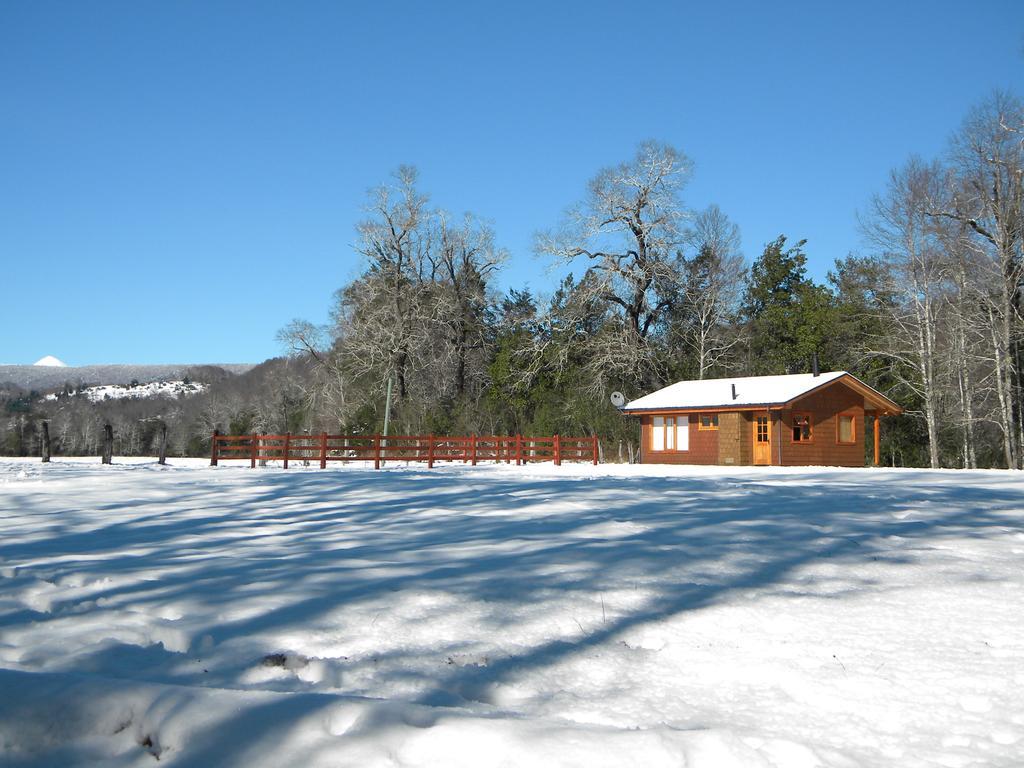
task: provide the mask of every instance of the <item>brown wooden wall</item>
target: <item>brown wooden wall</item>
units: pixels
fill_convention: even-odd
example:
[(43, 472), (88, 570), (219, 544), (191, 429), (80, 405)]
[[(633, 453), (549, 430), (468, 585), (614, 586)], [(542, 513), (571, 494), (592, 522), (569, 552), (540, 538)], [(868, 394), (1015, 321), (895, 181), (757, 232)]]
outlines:
[(641, 463), (670, 464), (691, 464), (714, 465), (719, 463), (718, 430), (699, 430), (699, 414), (692, 413), (684, 414), (665, 413), (666, 416), (689, 415), (689, 451), (651, 451), (651, 429), (653, 416), (649, 415), (641, 416)]
[[(865, 465), (865, 448), (864, 398), (841, 383), (836, 383), (795, 403), (791, 409), (780, 413), (782, 425), (781, 453), (783, 466), (801, 466), (810, 465), (860, 467)], [(793, 416), (796, 412), (810, 414), (812, 425), (812, 441), (807, 443), (794, 442), (792, 432)], [(854, 415), (855, 421), (854, 444), (838, 444), (838, 416), (841, 412)], [(779, 451), (778, 446), (773, 445), (773, 465), (778, 463)]]
[(719, 414), (719, 425), (718, 442), (719, 450), (717, 463), (726, 466), (742, 466), (742, 432), (744, 421), (740, 412), (725, 412)]
[(740, 412), (740, 463), (744, 466), (748, 466), (753, 464), (753, 414), (750, 412)]

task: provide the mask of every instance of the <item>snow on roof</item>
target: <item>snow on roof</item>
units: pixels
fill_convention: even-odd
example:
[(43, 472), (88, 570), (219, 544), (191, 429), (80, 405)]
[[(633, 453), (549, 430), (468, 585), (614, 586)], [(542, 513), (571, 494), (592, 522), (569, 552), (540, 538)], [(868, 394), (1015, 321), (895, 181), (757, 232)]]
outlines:
[[(845, 371), (824, 372), (817, 376), (812, 373), (750, 377), (739, 377), (685, 381), (678, 382), (632, 401), (625, 406), (624, 411), (673, 408), (697, 408), (728, 407), (782, 404), (835, 380), (848, 375)], [(732, 384), (736, 389), (736, 397), (733, 399)]]

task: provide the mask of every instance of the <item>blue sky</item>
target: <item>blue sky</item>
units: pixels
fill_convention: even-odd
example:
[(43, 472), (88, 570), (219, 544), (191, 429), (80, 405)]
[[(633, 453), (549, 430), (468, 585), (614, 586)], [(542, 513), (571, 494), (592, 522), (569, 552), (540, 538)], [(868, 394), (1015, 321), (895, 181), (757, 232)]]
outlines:
[(1024, 3), (1014, 1), (887, 3), (489, 3), (11, 2), (0, 6), (0, 363), (29, 363), (48, 353), (71, 363), (254, 362), (280, 353), (274, 334), (294, 316), (324, 322), (333, 292), (361, 269), (351, 246), (366, 192), (402, 163), (415, 164), (434, 203), (454, 212), (470, 210), (490, 220), (512, 257), (499, 282), (544, 293), (557, 278), (530, 251), (534, 231), (553, 226), (599, 168), (628, 159), (641, 139), (656, 138), (686, 151), (696, 168), (684, 199), (695, 209), (716, 202), (740, 227), (748, 260), (778, 234), (806, 239), (812, 274), (822, 279), (834, 260), (860, 247), (855, 215), (909, 154), (938, 155), (971, 106), (997, 88), (1020, 92), (1024, 67)]

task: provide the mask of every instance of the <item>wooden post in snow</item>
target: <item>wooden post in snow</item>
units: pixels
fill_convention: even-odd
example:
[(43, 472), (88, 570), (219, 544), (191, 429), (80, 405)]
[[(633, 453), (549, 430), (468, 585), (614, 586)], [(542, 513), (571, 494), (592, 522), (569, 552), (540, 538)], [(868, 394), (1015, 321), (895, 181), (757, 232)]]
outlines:
[(522, 466), (522, 435), (517, 433), (516, 438), (516, 449), (515, 447), (516, 455), (516, 466)]
[(102, 464), (112, 464), (113, 440), (113, 435), (112, 426), (109, 424), (105, 424), (103, 430), (103, 441)]
[(210, 466), (218, 466), (218, 444), (219, 432), (214, 429), (211, 442), (211, 459)]
[(283, 468), (287, 469), (289, 465), (289, 452), (291, 435), (290, 432), (286, 432), (284, 439), (284, 447)]
[(327, 461), (327, 436), (326, 432), (322, 432), (320, 436), (320, 468), (325, 470)]
[(158, 429), (159, 433), (158, 446), (158, 464), (162, 465), (166, 464), (167, 429), (166, 422), (160, 420)]
[(374, 469), (380, 469), (381, 459), (381, 434), (375, 434), (373, 439), (374, 455)]
[(253, 469), (256, 467), (256, 462), (258, 450), (258, 435), (254, 432), (250, 437), (251, 442), (250, 449), (250, 460), (251, 464), (250, 468)]
[(875, 411), (873, 423), (873, 465), (877, 467), (880, 465), (880, 413)]
[(596, 434), (592, 438), (592, 445), (593, 449), (592, 462), (594, 466), (598, 465), (599, 461), (599, 449), (598, 438)]
[(428, 468), (433, 468), (434, 462), (434, 438), (433, 434), (428, 434), (428, 451), (427, 458)]
[(42, 432), (41, 453), (41, 457), (42, 463), (49, 463), (51, 454), (51, 445), (49, 431), (49, 422), (44, 420), (41, 425)]
[(470, 439), (470, 461), (472, 466), (476, 466), (477, 462), (477, 435), (473, 433)]
[(554, 442), (554, 463), (557, 467), (561, 465), (561, 453), (560, 436), (556, 433), (553, 438)]

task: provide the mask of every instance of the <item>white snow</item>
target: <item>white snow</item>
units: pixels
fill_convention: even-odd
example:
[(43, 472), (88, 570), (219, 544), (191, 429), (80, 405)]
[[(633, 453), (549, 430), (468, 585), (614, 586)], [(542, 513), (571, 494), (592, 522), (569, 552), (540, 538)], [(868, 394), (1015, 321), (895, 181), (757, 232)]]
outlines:
[(33, 366), (56, 367), (68, 367), (67, 364), (54, 356), (48, 355), (35, 362)]
[(860, 766), (1020, 766), (1024, 746), (1024, 484), (1019, 473), (865, 469), (592, 466), (360, 467), (250, 469), (242, 463), (210, 469), (197, 459), (162, 468), (149, 460), (101, 467), (96, 460), (38, 462), (4, 459), (0, 461), (0, 764), (5, 766), (100, 765), (277, 766), (682, 766), (689, 768), (850, 768)]
[[(636, 410), (670, 408), (707, 408), (716, 406), (733, 407), (783, 404), (841, 377), (851, 375), (844, 371), (825, 372), (815, 377), (813, 373), (751, 377), (742, 377), (681, 381), (629, 402), (623, 410)], [(736, 390), (736, 398), (732, 394), (733, 384)]]

